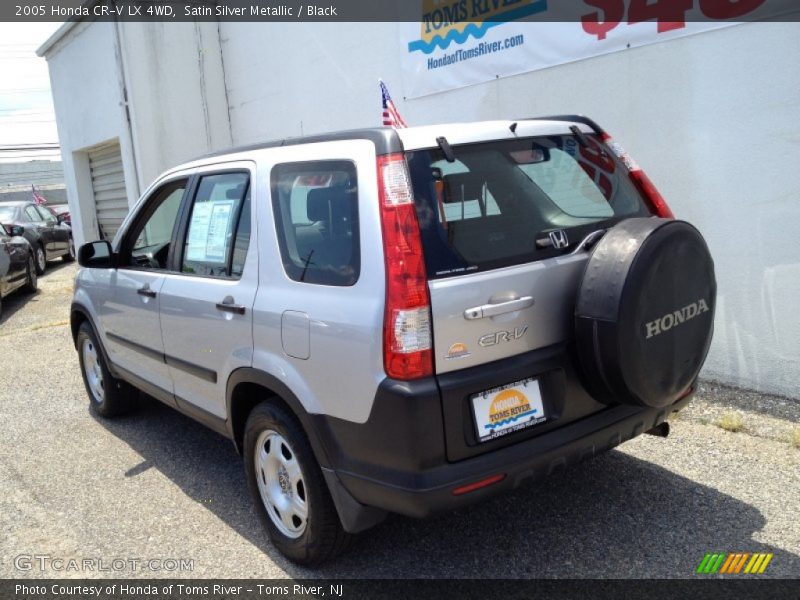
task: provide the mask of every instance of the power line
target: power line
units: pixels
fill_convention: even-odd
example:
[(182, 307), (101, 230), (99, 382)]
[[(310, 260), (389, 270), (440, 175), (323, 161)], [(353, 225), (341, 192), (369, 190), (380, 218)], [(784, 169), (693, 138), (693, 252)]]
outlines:
[(7, 125), (19, 124), (17, 125), (33, 124), (54, 123), (56, 119), (50, 119), (48, 120), (26, 120), (22, 121), (22, 120), (10, 123), (7, 123)]
[(28, 153), (35, 152), (34, 155), (38, 156), (44, 154), (59, 154), (60, 150), (57, 148), (49, 148), (42, 150), (38, 150), (35, 148), (23, 148), (19, 149), (14, 149), (6, 150), (0, 149), (0, 152), (15, 153), (21, 152), (22, 153)]
[(12, 154), (0, 153), (0, 165), (14, 163), (44, 163), (45, 165), (48, 163), (58, 163), (59, 165), (63, 162), (60, 154), (40, 155), (42, 154)]
[(47, 109), (41, 110), (17, 109), (10, 108), (6, 109), (0, 109), (0, 113), (16, 113), (23, 116), (31, 115), (44, 114), (52, 114), (52, 111)]
[[(61, 172), (61, 166), (59, 162), (58, 166), (54, 165), (35, 164), (30, 166), (35, 166), (37, 170), (29, 170), (24, 172), (25, 174), (44, 173), (51, 174), (56, 171)], [(6, 177), (12, 175), (16, 175), (23, 172), (4, 172), (0, 168), (0, 177)]]
[(35, 158), (39, 157), (60, 156), (60, 152), (57, 150), (49, 150), (35, 151), (22, 150), (18, 151), (14, 151), (4, 152), (7, 156), (0, 156), (0, 158), (16, 158), (26, 156), (34, 157)]
[(42, 170), (20, 171), (12, 171), (4, 172), (0, 168), (0, 179), (5, 179), (26, 176), (38, 175), (43, 177), (62, 176), (63, 170), (59, 167), (53, 166), (53, 168)]
[(44, 177), (57, 176), (62, 176), (63, 171), (60, 166), (53, 166), (52, 168), (39, 170), (21, 171), (12, 171), (4, 172), (0, 168), (0, 179), (5, 179), (18, 177), (22, 176), (37, 175)]
[(48, 178), (57, 177), (63, 177), (63, 170), (56, 168), (45, 171), (32, 171), (26, 172), (22, 171), (18, 172), (0, 173), (0, 180), (15, 179), (22, 177), (50, 177)]
[(44, 87), (38, 88), (24, 88), (4, 89), (0, 88), (0, 95), (6, 94), (19, 93), (35, 93), (49, 91), (51, 89)]
[(27, 182), (33, 181), (38, 183), (59, 184), (64, 182), (64, 177), (49, 177), (35, 176), (25, 177), (21, 176), (17, 178), (0, 179), (0, 187), (4, 186), (23, 185)]
[(0, 144), (0, 151), (13, 151), (22, 150), (26, 151), (33, 150), (56, 150), (60, 149), (59, 143), (42, 142), (40, 143), (32, 143), (28, 144), (24, 143), (20, 144)]

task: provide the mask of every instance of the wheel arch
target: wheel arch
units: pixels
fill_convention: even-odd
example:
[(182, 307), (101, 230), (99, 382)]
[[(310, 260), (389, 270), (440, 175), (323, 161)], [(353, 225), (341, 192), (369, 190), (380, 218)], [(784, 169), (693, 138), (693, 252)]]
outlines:
[(238, 452), (242, 455), (244, 431), (248, 416), (255, 406), (266, 400), (281, 406), (296, 417), (308, 438), (318, 462), (323, 469), (329, 467), (330, 463), (325, 446), (312, 418), (294, 393), (280, 380), (266, 372), (254, 368), (245, 367), (235, 370), (229, 377), (226, 389), (226, 408), (228, 432)]
[(70, 325), (73, 342), (77, 350), (77, 337), (79, 329), (83, 322), (89, 322), (96, 331), (97, 330), (87, 310), (80, 304), (72, 303), (70, 311)]
[(114, 364), (109, 357), (100, 330), (97, 326), (91, 313), (84, 305), (77, 302), (73, 302), (70, 309), (70, 326), (75, 348), (77, 351), (77, 340), (79, 329), (84, 322), (88, 322), (94, 331), (102, 354), (108, 369), (113, 376), (118, 378), (120, 376)]

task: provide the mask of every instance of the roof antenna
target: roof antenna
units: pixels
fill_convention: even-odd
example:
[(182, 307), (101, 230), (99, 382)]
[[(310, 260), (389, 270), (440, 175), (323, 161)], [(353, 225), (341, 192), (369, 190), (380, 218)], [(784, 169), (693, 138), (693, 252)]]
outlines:
[(509, 128), (512, 133), (515, 133), (517, 128), (518, 124), (517, 122), (513, 122), (510, 126)]

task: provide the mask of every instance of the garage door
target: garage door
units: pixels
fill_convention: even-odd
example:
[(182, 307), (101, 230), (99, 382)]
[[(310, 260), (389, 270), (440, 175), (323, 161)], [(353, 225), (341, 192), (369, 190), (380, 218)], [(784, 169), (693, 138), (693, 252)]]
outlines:
[(113, 238), (128, 212), (128, 203), (120, 147), (118, 143), (110, 143), (96, 147), (88, 152), (98, 225), (102, 237), (109, 240)]

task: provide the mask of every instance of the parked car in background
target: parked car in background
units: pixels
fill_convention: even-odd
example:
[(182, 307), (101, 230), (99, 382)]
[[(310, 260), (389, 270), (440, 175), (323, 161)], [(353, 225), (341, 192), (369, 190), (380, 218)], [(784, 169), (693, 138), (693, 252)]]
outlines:
[(71, 226), (71, 217), (68, 204), (49, 205), (44, 205), (56, 218), (59, 222), (67, 224)]
[(27, 201), (17, 201), (0, 204), (0, 225), (17, 225), (23, 228), (23, 235), (33, 248), (37, 275), (42, 275), (45, 271), (47, 261), (53, 260), (60, 257), (67, 263), (75, 259), (75, 251), (71, 227), (64, 223), (59, 223), (57, 218), (46, 208)]
[(4, 297), (21, 288), (31, 293), (36, 292), (38, 283), (33, 249), (29, 242), (22, 236), (23, 231), (22, 227), (12, 225), (7, 227), (0, 227), (0, 318), (2, 318), (3, 304)]

